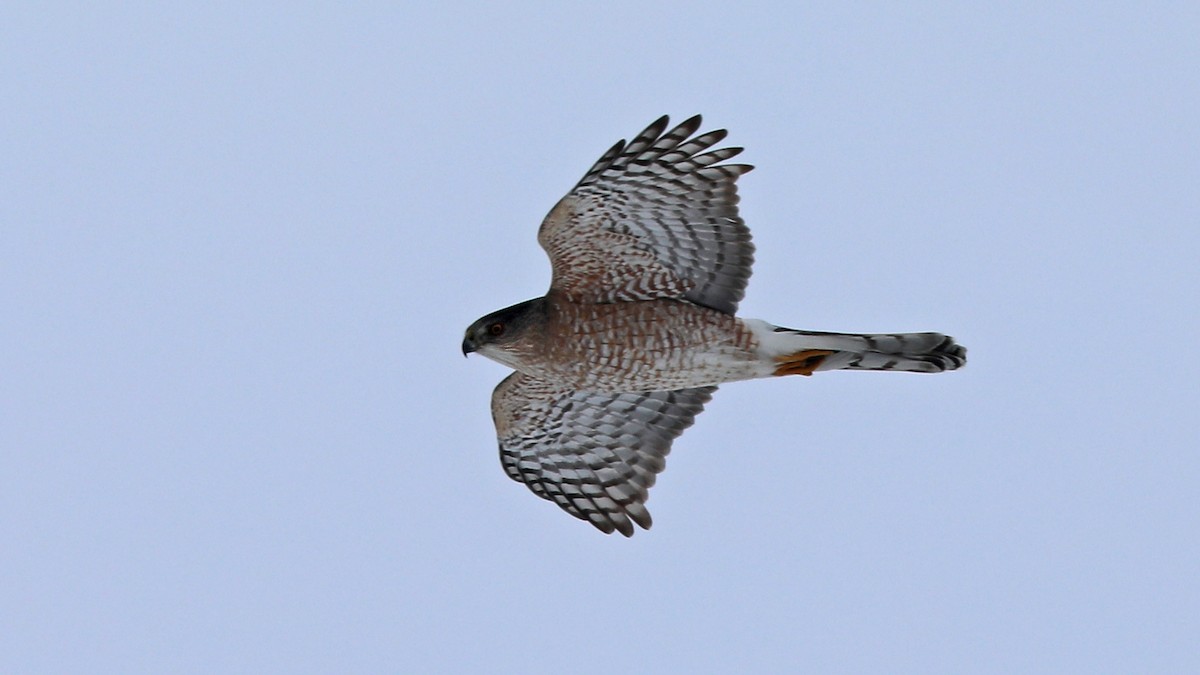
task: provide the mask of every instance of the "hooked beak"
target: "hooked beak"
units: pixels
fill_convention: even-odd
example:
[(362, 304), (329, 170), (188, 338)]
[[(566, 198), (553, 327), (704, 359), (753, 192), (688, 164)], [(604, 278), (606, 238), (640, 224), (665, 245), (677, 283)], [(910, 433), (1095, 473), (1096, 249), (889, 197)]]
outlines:
[(469, 354), (476, 351), (476, 347), (474, 342), (469, 336), (464, 338), (462, 345), (462, 352), (465, 358)]

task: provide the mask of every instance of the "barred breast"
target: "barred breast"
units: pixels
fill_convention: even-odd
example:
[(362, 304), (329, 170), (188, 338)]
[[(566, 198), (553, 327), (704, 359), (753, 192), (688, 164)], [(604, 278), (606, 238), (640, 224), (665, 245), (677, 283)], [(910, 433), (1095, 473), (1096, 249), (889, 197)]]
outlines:
[(712, 385), (767, 375), (758, 352), (757, 338), (736, 317), (684, 301), (660, 300), (598, 304), (585, 304), (562, 300), (549, 303), (539, 367), (545, 370), (541, 376), (585, 390), (608, 392), (659, 391)]

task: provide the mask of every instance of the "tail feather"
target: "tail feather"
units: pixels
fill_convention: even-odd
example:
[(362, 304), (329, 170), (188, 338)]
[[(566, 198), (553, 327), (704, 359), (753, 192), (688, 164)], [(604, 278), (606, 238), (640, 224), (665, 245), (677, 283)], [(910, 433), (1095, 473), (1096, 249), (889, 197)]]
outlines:
[(809, 374), (815, 371), (846, 369), (936, 373), (960, 368), (966, 363), (966, 349), (948, 336), (934, 332), (889, 334), (848, 334), (806, 331), (777, 327), (772, 327), (771, 348), (779, 365), (775, 374)]

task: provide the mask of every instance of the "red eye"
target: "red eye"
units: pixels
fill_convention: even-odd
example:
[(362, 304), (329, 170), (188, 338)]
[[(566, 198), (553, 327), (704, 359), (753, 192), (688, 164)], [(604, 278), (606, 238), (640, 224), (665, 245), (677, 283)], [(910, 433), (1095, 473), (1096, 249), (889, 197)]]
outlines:
[(505, 328), (502, 323), (497, 322), (492, 324), (488, 327), (488, 333), (492, 336), (498, 336), (504, 333)]

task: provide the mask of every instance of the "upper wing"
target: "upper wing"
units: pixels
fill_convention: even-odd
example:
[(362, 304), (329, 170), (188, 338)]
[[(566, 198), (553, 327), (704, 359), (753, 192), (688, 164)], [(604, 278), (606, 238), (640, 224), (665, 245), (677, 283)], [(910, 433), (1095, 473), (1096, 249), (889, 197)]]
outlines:
[(526, 484), (535, 494), (552, 501), (572, 515), (587, 521), (607, 534), (615, 529), (628, 537), (634, 533), (632, 522), (647, 530), (652, 520), (644, 504), (658, 472), (663, 470), (672, 441), (689, 427), (717, 387), (655, 392), (600, 394), (576, 391), (516, 372), (500, 383), (493, 393), (492, 410), (499, 441), (501, 463), (509, 477)]
[(734, 313), (750, 277), (754, 249), (748, 229), (738, 214), (735, 180), (753, 167), (743, 164), (717, 164), (742, 152), (740, 147), (708, 150), (727, 135), (721, 129), (690, 138), (702, 122), (698, 114), (667, 132), (668, 116), (662, 116), (627, 145), (618, 141), (546, 216), (539, 231), (539, 242), (548, 253), (553, 267), (552, 291), (559, 291), (576, 301), (601, 302), (680, 297), (723, 312)]

